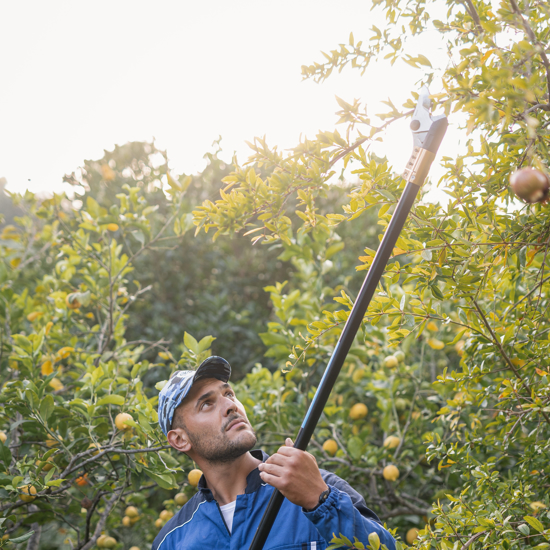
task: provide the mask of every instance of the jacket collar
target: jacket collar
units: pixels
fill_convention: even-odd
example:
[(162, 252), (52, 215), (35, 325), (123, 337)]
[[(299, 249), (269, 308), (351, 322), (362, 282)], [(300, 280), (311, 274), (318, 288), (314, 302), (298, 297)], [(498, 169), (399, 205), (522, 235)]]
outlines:
[[(256, 468), (250, 472), (247, 477), (247, 485), (245, 490), (245, 494), (249, 494), (257, 491), (262, 484), (259, 469)], [(208, 501), (214, 500), (214, 498), (210, 489), (206, 485), (206, 481), (204, 475), (202, 475), (198, 484), (198, 489)], [(254, 458), (258, 459), (264, 462), (269, 458), (269, 455), (260, 449), (250, 451), (250, 452)]]

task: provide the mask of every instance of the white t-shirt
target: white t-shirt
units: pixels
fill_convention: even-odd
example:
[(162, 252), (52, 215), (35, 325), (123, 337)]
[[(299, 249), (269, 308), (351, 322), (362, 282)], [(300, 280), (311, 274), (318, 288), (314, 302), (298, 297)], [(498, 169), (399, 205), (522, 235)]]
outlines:
[(234, 501), (224, 506), (220, 506), (220, 509), (223, 515), (225, 522), (230, 533), (232, 532), (232, 526), (235, 508), (236, 506), (236, 501)]

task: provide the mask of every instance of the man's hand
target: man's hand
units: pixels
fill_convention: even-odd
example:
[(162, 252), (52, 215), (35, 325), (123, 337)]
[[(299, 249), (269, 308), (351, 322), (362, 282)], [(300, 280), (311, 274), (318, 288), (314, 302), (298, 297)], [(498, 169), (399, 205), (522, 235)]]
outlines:
[(259, 465), (261, 479), (279, 490), (289, 501), (306, 509), (311, 509), (317, 506), (321, 493), (329, 488), (323, 480), (314, 456), (307, 452), (294, 448), (292, 440), (287, 438), (284, 447), (279, 448), (278, 452), (268, 458), (266, 462)]

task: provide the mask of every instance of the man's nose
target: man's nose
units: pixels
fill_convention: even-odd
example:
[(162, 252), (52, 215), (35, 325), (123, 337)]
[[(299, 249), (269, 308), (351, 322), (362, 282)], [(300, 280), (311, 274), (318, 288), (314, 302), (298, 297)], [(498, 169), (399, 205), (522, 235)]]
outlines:
[(233, 412), (237, 412), (237, 407), (235, 403), (235, 402), (230, 399), (224, 397), (223, 409), (226, 416), (227, 416)]

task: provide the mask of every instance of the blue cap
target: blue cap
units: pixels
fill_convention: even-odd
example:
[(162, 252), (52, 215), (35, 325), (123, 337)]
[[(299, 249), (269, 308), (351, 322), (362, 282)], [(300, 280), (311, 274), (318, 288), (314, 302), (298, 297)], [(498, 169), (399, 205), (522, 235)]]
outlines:
[(226, 382), (229, 380), (231, 373), (231, 366), (223, 357), (211, 356), (202, 362), (197, 370), (191, 370), (175, 371), (171, 378), (167, 382), (159, 394), (158, 413), (158, 421), (163, 432), (166, 436), (171, 429), (174, 414), (177, 407), (181, 404), (195, 381), (205, 378), (214, 378)]

